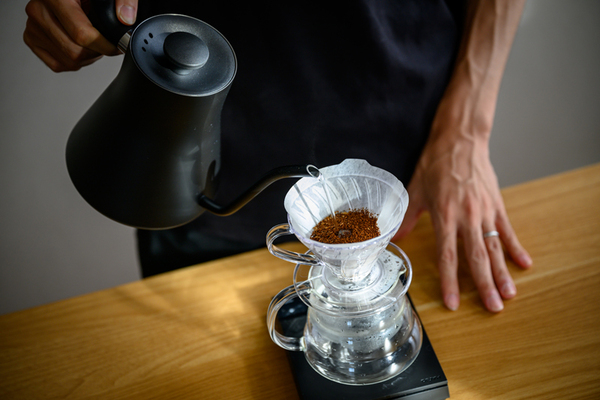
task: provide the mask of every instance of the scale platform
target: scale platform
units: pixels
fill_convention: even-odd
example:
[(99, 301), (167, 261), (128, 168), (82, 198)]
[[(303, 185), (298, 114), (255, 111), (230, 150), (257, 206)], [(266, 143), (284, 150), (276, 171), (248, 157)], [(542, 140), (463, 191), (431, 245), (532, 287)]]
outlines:
[[(317, 373), (307, 362), (303, 352), (287, 352), (288, 357), (299, 396), (303, 400), (329, 400), (333, 399), (348, 400), (389, 400), (393, 399), (412, 400), (441, 400), (449, 398), (448, 382), (426, 333), (423, 327), (423, 340), (422, 347), (418, 356), (411, 366), (398, 376), (378, 384), (357, 386), (340, 384), (329, 380)], [(284, 305), (279, 312), (277, 318), (283, 334), (287, 336), (296, 337), (302, 337), (306, 320), (307, 306), (299, 299), (295, 298)]]

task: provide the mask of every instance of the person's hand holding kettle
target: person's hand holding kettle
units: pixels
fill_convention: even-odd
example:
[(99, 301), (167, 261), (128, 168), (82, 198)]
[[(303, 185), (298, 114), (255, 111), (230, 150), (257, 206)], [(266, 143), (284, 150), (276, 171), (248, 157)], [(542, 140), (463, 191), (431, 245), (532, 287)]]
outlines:
[[(23, 37), (27, 46), (54, 72), (75, 71), (96, 61), (104, 55), (112, 56), (120, 54), (119, 50), (104, 37), (100, 33), (92, 24), (87, 15), (90, 0), (30, 0), (26, 7), (28, 17)], [(137, 0), (115, 0), (115, 15), (122, 24), (131, 25), (135, 22), (137, 11)]]

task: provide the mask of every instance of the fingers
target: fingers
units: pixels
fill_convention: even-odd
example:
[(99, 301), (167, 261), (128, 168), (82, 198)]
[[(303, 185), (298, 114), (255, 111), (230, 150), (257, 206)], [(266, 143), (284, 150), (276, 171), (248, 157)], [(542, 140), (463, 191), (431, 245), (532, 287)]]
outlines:
[(53, 43), (45, 36), (31, 20), (28, 20), (26, 31), (24, 32), (23, 39), (26, 44), (38, 58), (39, 58), (51, 69), (55, 72), (60, 72), (65, 70), (62, 66), (63, 63), (53, 56), (51, 51), (46, 50), (54, 47)]
[(436, 234), (437, 252), (438, 264), (443, 301), (447, 308), (453, 311), (458, 309), (460, 302), (460, 292), (457, 274), (458, 269), (457, 240), (456, 227), (452, 222), (448, 221), (444, 224), (436, 218), (433, 222)]
[[(519, 242), (510, 224), (503, 207), (499, 207), (498, 217), (483, 224), (484, 228), (481, 232), (473, 225), (466, 235), (465, 248), (474, 280), (481, 298), (486, 308), (492, 312), (500, 312), (503, 308), (502, 299), (511, 299), (516, 295), (517, 290), (506, 264), (502, 243), (506, 245), (510, 255), (524, 268), (531, 266), (532, 262), (528, 254)], [(498, 234), (485, 237), (485, 233), (497, 231)]]
[[(82, 48), (90, 50), (103, 55), (115, 55), (119, 54), (115, 46), (109, 42), (94, 28), (81, 7), (81, 5), (73, 1), (60, 1), (52, 0), (53, 7), (48, 10), (50, 15), (56, 21), (53, 26), (48, 20), (46, 24), (51, 31), (54, 37), (58, 40), (64, 41), (63, 46), (70, 49), (77, 48)], [(65, 33), (62, 35), (58, 34), (61, 30)]]
[(490, 312), (500, 312), (504, 307), (500, 294), (497, 287), (498, 281), (494, 278), (505, 279), (508, 272), (504, 273), (502, 264), (506, 270), (503, 258), (498, 255), (498, 250), (490, 239), (498, 239), (494, 237), (487, 238), (490, 243), (491, 254), (484, 240), (481, 225), (477, 226), (472, 226), (467, 230), (461, 233), (464, 239), (465, 251), (473, 279), (485, 307)]
[(77, 70), (82, 67), (91, 64), (103, 55), (118, 55), (118, 50), (103, 37), (91, 24), (83, 11), (79, 2), (75, 0), (31, 0), (26, 7), (28, 18), (23, 36), (24, 41), (39, 58), (49, 67), (56, 72)]
[(43, 20), (51, 20), (54, 18), (43, 9), (40, 9), (37, 18), (28, 18), (26, 25), (26, 29), (23, 36), (24, 42), (30, 47), (34, 54), (40, 58), (45, 64), (55, 72), (70, 71), (76, 70), (97, 60), (101, 56), (97, 53), (71, 44), (63, 30), (56, 26), (55, 21), (51, 23), (52, 27), (48, 27), (44, 30), (38, 21)]
[(522, 268), (528, 268), (532, 266), (533, 262), (529, 254), (520, 243), (511, 225), (506, 213), (503, 209), (502, 211), (497, 219), (496, 224), (500, 237), (513, 261)]
[[(472, 277), (485, 307), (488, 311), (496, 313), (504, 309), (503, 299), (510, 299), (516, 295), (516, 287), (507, 268), (499, 237), (483, 238), (483, 231), (480, 227), (474, 226), (469, 229), (457, 229), (449, 222), (444, 223), (435, 227), (438, 250), (438, 264), (440, 276), (442, 294), (445, 305), (451, 310), (456, 310), (459, 305), (459, 285), (457, 275), (458, 266), (457, 247), (457, 232), (463, 239), (466, 256), (471, 272)], [(489, 228), (486, 232), (493, 230)]]
[(136, 22), (137, 8), (137, 4), (138, 4), (137, 0), (117, 0), (115, 5), (116, 7), (116, 13), (119, 20), (124, 24), (128, 25), (132, 25)]
[[(500, 295), (503, 299), (508, 299), (513, 298), (516, 294), (516, 287), (507, 267), (501, 242), (499, 237), (495, 236), (491, 236), (489, 237), (484, 237), (483, 240), (486, 247), (490, 263), (493, 278), (496, 287)], [(495, 229), (484, 229), (484, 232), (489, 232)]]
[[(503, 206), (499, 205), (497, 218), (492, 222), (483, 223), (484, 228), (480, 237), (477, 229), (471, 229), (471, 239), (466, 243), (466, 247), (471, 247), (470, 265), (473, 277), (483, 302), (488, 310), (492, 312), (500, 312), (503, 308), (502, 299), (512, 299), (517, 293), (516, 287), (507, 266), (502, 245), (504, 243), (510, 256), (523, 268), (528, 268), (533, 264), (529, 255), (519, 242), (511, 226)], [(486, 251), (482, 253), (479, 237), (482, 238)], [(484, 236), (486, 232), (498, 231), (498, 235)], [(491, 270), (491, 278), (487, 272)]]

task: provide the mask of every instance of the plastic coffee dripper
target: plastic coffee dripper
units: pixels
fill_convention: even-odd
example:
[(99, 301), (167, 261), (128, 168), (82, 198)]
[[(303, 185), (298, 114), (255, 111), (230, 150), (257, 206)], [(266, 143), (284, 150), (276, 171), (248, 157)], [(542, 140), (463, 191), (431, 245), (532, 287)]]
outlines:
[[(304, 178), (298, 181), (286, 195), (284, 205), (288, 215), (288, 223), (276, 226), (267, 234), (267, 246), (273, 255), (288, 261), (312, 265), (326, 265), (341, 281), (352, 282), (359, 282), (368, 275), (373, 264), (385, 249), (400, 226), (408, 205), (408, 194), (403, 185), (394, 175), (384, 170), (371, 166), (367, 161), (356, 159), (347, 159), (340, 164), (320, 169), (320, 178)], [(363, 242), (344, 244), (326, 244), (310, 239), (312, 229), (333, 211), (344, 211), (365, 209), (378, 216), (376, 220), (381, 234), (377, 237)], [(294, 234), (313, 254), (300, 254), (278, 248), (273, 243), (279, 236)]]
[[(412, 269), (408, 257), (390, 241), (400, 226), (408, 204), (408, 195), (401, 182), (390, 173), (370, 165), (364, 160), (349, 159), (338, 165), (321, 169), (321, 178), (303, 178), (286, 194), (285, 207), (288, 213), (288, 223), (273, 227), (267, 236), (268, 251), (284, 260), (297, 263), (294, 273), (294, 284), (284, 289), (273, 298), (267, 313), (267, 323), (272, 340), (286, 350), (304, 352), (307, 361), (318, 373), (331, 380), (348, 385), (363, 385), (382, 382), (399, 374), (411, 365), (420, 351), (422, 340), (421, 324), (405, 295), (412, 279)], [(325, 244), (309, 239), (313, 227), (333, 211), (344, 211), (363, 208), (378, 216), (379, 236), (363, 242), (343, 244)], [(284, 336), (275, 329), (276, 316), (281, 307), (294, 297), (298, 297), (309, 307), (303, 337), (297, 338)], [(277, 237), (292, 233), (310, 249), (304, 254), (281, 249), (273, 244)]]

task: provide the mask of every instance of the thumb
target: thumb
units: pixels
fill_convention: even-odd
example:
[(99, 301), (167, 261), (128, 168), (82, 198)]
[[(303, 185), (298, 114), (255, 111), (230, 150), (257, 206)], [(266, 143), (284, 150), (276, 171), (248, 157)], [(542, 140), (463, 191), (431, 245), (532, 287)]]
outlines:
[(116, 8), (116, 14), (118, 18), (123, 24), (128, 25), (133, 25), (136, 20), (137, 12), (138, 0), (117, 0), (115, 4)]

